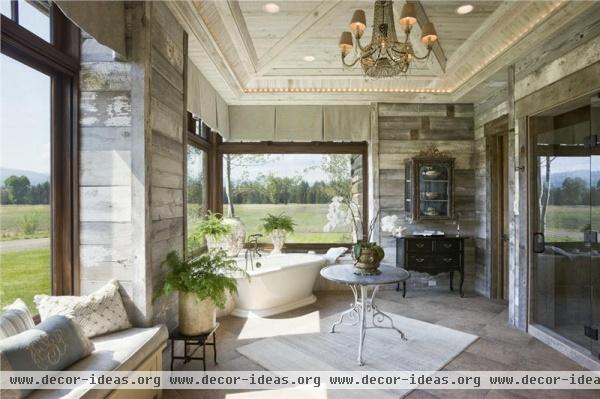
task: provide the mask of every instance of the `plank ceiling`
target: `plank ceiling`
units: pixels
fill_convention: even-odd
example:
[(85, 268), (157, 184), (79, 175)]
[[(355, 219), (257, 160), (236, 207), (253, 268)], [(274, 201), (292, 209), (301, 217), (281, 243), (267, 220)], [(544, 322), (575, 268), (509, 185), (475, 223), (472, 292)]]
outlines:
[[(337, 42), (341, 31), (347, 29), (353, 10), (364, 9), (367, 15), (367, 30), (361, 42), (367, 43), (371, 38), (373, 1), (306, 1), (274, 0), (280, 11), (271, 15), (263, 9), (267, 1), (195, 0), (190, 2), (170, 2), (170, 7), (189, 33), (190, 58), (227, 102), (241, 104), (256, 103), (367, 103), (373, 101), (459, 101), (463, 102), (480, 100), (506, 84), (506, 68), (548, 37), (566, 26), (590, 7), (589, 2), (569, 2), (561, 0), (537, 1), (416, 1), (437, 29), (443, 60), (432, 55), (427, 61), (416, 63), (406, 76), (379, 80), (365, 80), (360, 67), (342, 68)], [(421, 28), (417, 25), (413, 33), (416, 54), (423, 54), (425, 49), (418, 40)], [(474, 4), (474, 11), (464, 16), (456, 13), (457, 7), (467, 3)], [(396, 22), (404, 1), (395, 1), (394, 6)], [(313, 62), (304, 61), (305, 56), (315, 57)], [(404, 35), (396, 25), (400, 39)]]

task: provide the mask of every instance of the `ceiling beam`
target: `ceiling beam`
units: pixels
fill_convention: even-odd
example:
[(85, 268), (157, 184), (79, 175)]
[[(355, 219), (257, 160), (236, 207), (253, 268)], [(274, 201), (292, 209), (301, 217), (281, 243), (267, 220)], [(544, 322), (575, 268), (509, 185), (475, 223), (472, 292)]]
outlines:
[[(453, 89), (453, 97), (457, 102), (463, 97), (482, 83), (502, 69), (517, 62), (533, 50), (546, 42), (550, 37), (568, 26), (575, 21), (581, 15), (594, 6), (594, 2), (585, 2), (568, 2), (554, 3), (555, 7), (553, 11), (542, 20), (536, 23), (532, 30), (525, 35), (484, 66), (476, 70), (462, 79), (462, 83)], [(451, 77), (454, 82), (461, 79), (460, 75)], [(535, 1), (529, 6), (540, 6)], [(524, 13), (527, 15), (533, 17), (532, 13)], [(464, 63), (468, 63), (467, 58)], [(544, 5), (548, 7), (552, 5)], [(523, 15), (522, 11), (519, 15)]]
[[(427, 15), (423, 6), (420, 1), (407, 0), (406, 3), (414, 5), (417, 22), (421, 29), (430, 21)], [(438, 40), (434, 42), (432, 47), (432, 51), (437, 60), (442, 72), (446, 72), (446, 67), (447, 59), (439, 39)], [(419, 43), (420, 41), (420, 34), (419, 36)]]
[(256, 71), (258, 62), (258, 58), (244, 18), (238, 0), (228, 0), (226, 1), (215, 1), (214, 4), (223, 22), (223, 26), (227, 27), (227, 31), (231, 37), (233, 43), (241, 58), (250, 61), (252, 73)]
[(325, 16), (329, 15), (342, 1), (340, 0), (327, 0), (321, 2), (317, 7), (312, 10), (301, 20), (282, 38), (259, 59), (257, 71), (257, 75), (262, 75), (271, 68), (277, 62), (284, 52), (295, 42), (303, 38), (307, 33), (311, 33), (319, 27)]
[(221, 75), (227, 86), (234, 96), (240, 96), (243, 92), (244, 87), (240, 80), (227, 63), (225, 58), (219, 47), (213, 39), (208, 28), (191, 2), (170, 1), (166, 3), (171, 11), (182, 25), (186, 32), (195, 39), (206, 53), (216, 71)]

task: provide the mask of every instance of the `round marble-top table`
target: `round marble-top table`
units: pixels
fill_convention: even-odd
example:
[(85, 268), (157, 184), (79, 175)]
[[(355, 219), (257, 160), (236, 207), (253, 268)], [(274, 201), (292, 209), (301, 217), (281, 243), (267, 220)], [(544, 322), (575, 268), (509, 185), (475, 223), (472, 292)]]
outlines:
[[(322, 269), (320, 273), (322, 277), (335, 283), (347, 284), (352, 290), (354, 297), (354, 302), (349, 309), (343, 312), (338, 320), (332, 324), (330, 332), (334, 334), (336, 326), (345, 324), (359, 327), (358, 362), (360, 366), (364, 365), (363, 357), (362, 353), (367, 329), (376, 328), (392, 329), (398, 332), (402, 340), (406, 340), (405, 334), (400, 329), (396, 328), (392, 318), (380, 310), (375, 303), (375, 296), (380, 285), (391, 284), (396, 284), (409, 279), (410, 273), (403, 269), (383, 266), (379, 268), (380, 274), (376, 275), (358, 275), (354, 273), (354, 269), (352, 264), (340, 264), (326, 267)], [(371, 314), (371, 322), (368, 326), (367, 319), (367, 314)], [(349, 323), (343, 322), (346, 317), (349, 319)], [(387, 320), (389, 325), (383, 324)], [(368, 293), (371, 288), (371, 294)]]

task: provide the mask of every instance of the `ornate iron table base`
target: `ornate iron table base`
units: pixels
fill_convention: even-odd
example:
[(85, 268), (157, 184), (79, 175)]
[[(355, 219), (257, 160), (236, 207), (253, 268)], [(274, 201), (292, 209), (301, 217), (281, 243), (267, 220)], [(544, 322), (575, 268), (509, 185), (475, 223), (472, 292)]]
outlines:
[[(335, 333), (335, 327), (339, 325), (349, 325), (354, 326), (359, 325), (359, 339), (358, 356), (357, 360), (360, 366), (364, 365), (362, 354), (367, 330), (375, 328), (390, 329), (397, 331), (400, 335), (403, 341), (407, 340), (406, 336), (400, 329), (396, 328), (392, 318), (377, 307), (374, 301), (379, 285), (373, 285), (373, 289), (371, 295), (368, 294), (368, 285), (349, 285), (354, 295), (354, 302), (349, 309), (343, 312), (338, 320), (332, 324), (330, 332)], [(371, 322), (367, 323), (368, 313), (371, 317)], [(383, 324), (387, 321), (389, 325)], [(347, 318), (348, 322), (343, 321)]]

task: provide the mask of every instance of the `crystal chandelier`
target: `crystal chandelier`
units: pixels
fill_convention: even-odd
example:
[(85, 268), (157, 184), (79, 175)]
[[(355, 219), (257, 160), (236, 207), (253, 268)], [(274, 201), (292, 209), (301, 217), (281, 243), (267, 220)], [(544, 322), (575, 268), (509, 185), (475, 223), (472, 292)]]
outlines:
[[(398, 41), (395, 29), (392, 1), (375, 1), (373, 23), (372, 41), (363, 47), (360, 40), (366, 28), (366, 19), (364, 10), (355, 10), (350, 25), (351, 32), (343, 32), (339, 42), (343, 66), (352, 67), (359, 62), (366, 77), (377, 78), (393, 77), (402, 74), (406, 74), (413, 60), (425, 60), (430, 56), (433, 45), (437, 39), (435, 28), (430, 21), (423, 26), (421, 41), (427, 48), (426, 55), (419, 57), (415, 55), (410, 39), (410, 35), (412, 28), (417, 22), (414, 4), (408, 2), (403, 6), (399, 23), (405, 34), (404, 42)], [(356, 58), (348, 63), (345, 58), (356, 44)]]

